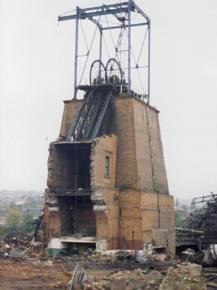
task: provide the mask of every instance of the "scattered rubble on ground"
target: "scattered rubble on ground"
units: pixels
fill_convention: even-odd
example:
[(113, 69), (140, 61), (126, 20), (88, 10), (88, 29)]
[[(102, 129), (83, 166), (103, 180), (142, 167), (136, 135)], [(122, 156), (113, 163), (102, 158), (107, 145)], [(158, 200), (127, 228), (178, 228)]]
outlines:
[(179, 262), (174, 260), (170, 260), (163, 254), (142, 255), (140, 250), (139, 257), (144, 259), (138, 261), (138, 251), (107, 251), (103, 253), (96, 251), (90, 251), (80, 256), (54, 257), (50, 257), (39, 243), (29, 243), (26, 248), (20, 246), (14, 247), (8, 252), (8, 256), (5, 256), (5, 247), (6, 243), (0, 242), (0, 259), (1, 263), (0, 272), (0, 289), (8, 290), (15, 289), (28, 289), (31, 283), (31, 289), (61, 289), (76, 290), (80, 289), (87, 290), (147, 290), (178, 290), (215, 289), (216, 285), (217, 271), (202, 271), (202, 267), (196, 264)]
[(159, 288), (159, 290), (195, 290), (199, 289), (201, 290), (205, 290), (207, 289), (206, 284), (206, 279), (201, 275), (202, 267), (196, 264), (192, 264), (188, 263), (190, 264), (180, 264), (175, 267), (176, 268), (169, 267), (167, 274), (163, 280)]

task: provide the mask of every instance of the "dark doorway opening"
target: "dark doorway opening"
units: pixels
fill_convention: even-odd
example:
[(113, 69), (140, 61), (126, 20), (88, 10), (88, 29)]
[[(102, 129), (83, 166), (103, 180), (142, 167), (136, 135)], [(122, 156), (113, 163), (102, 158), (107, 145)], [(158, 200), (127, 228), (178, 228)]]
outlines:
[(93, 204), (89, 196), (74, 196), (70, 197), (58, 197), (59, 201), (60, 212), (61, 218), (61, 228), (63, 236), (68, 235), (75, 235), (79, 237), (91, 236), (94, 237), (96, 236), (96, 221), (95, 214), (93, 210)]

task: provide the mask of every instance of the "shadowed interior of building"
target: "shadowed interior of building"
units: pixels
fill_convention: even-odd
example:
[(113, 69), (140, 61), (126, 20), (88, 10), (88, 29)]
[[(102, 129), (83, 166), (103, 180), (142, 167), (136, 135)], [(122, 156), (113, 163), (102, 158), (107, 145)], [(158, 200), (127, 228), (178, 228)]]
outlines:
[(90, 165), (91, 143), (71, 143), (65, 144), (57, 143), (55, 146), (55, 157), (54, 155), (55, 164), (53, 173), (55, 177), (55, 189), (65, 192), (66, 191), (75, 191), (79, 189), (82, 190), (87, 189), (85, 190), (90, 190)]
[(91, 200), (90, 196), (83, 196), (63, 197), (65, 196), (58, 197), (59, 208), (60, 212), (61, 224), (61, 235), (71, 235), (92, 236), (96, 236), (96, 221), (95, 214), (93, 210), (93, 204)]

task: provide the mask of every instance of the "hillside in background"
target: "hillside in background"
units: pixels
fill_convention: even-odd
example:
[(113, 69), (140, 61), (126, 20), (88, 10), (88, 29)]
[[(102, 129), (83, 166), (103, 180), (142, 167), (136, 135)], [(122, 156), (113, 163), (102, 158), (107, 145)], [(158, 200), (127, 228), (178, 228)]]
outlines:
[(43, 196), (42, 192), (29, 190), (30, 191), (22, 190), (0, 190), (0, 233), (7, 233), (11, 231), (11, 230), (15, 231), (27, 229), (33, 220), (38, 219), (42, 212), (43, 206)]

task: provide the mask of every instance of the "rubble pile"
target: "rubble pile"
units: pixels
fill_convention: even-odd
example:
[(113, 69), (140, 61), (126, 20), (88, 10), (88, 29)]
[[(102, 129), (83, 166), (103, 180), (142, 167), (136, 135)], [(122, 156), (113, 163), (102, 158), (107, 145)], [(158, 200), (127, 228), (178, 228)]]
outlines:
[[(97, 268), (97, 262), (91, 264), (89, 260), (87, 268), (82, 262), (75, 262), (71, 257), (71, 264), (68, 260), (55, 257), (46, 259), (31, 257), (28, 253), (24, 259), (16, 259), (9, 256), (1, 259), (0, 276), (0, 289), (8, 290), (13, 289), (28, 289), (29, 285), (35, 285), (36, 289), (42, 289), (93, 290), (151, 290), (194, 290), (198, 289), (202, 290), (206, 290), (206, 280), (202, 272), (202, 267), (196, 264), (184, 263), (175, 264), (175, 262), (170, 262), (170, 266), (159, 261), (150, 261), (146, 264), (132, 263), (133, 267), (131, 269), (127, 268), (115, 268), (122, 264), (106, 264), (104, 259), (103, 264), (99, 263)], [(130, 266), (126, 262), (127, 267)]]
[(44, 247), (44, 244), (40, 242), (36, 242), (32, 240), (26, 240), (18, 239), (17, 236), (14, 236), (4, 241), (0, 241), (0, 258), (9, 258), (14, 259), (21, 260), (29, 258), (47, 259), (48, 257)]
[[(203, 290), (207, 289), (208, 282), (216, 285), (211, 279), (207, 281), (202, 272), (202, 266), (188, 262), (181, 263), (174, 260), (169, 260), (165, 254), (152, 251), (143, 251), (115, 250), (102, 252), (98, 251), (88, 251), (81, 255), (76, 255), (64, 257), (50, 257), (44, 249), (43, 244), (31, 241), (25, 246), (20, 244), (17, 239), (12, 238), (8, 244), (4, 242), (0, 242), (0, 259), (2, 267), (0, 267), (0, 289), (8, 290), (13, 289), (28, 289), (29, 285), (35, 285), (35, 289), (46, 289), (89, 290), (172, 290), (194, 290), (198, 289)], [(188, 256), (190, 251), (187, 251)]]
[(212, 193), (211, 195), (194, 198), (192, 202), (192, 207), (200, 203), (201, 207), (195, 210), (189, 217), (184, 224), (182, 228), (176, 228), (176, 246), (181, 248), (186, 247), (190, 247), (196, 249), (206, 249), (212, 244), (217, 244), (217, 195)]
[(108, 276), (104, 277), (100, 279), (94, 279), (94, 277), (90, 277), (90, 279), (95, 280), (97, 280), (90, 283), (89, 281), (88, 285), (89, 289), (98, 290), (106, 290), (112, 289), (110, 290), (129, 289), (127, 290), (136, 289), (158, 289), (159, 285), (159, 283), (162, 279), (162, 275), (160, 272), (156, 271), (153, 270), (146, 274), (140, 269), (135, 269), (137, 270), (129, 271), (127, 270), (119, 271), (112, 273)]
[(202, 268), (200, 265), (187, 263), (188, 264), (180, 264), (175, 268), (169, 267), (167, 273), (167, 274), (163, 280), (159, 288), (159, 290), (198, 290), (198, 289), (202, 290), (206, 290), (206, 280), (202, 275)]
[[(175, 267), (170, 267), (165, 271), (159, 272), (161, 271), (151, 270), (149, 269), (143, 270), (139, 268), (130, 271), (128, 270), (120, 270), (114, 271), (103, 276), (97, 276), (96, 273), (89, 274), (85, 272), (83, 268), (81, 272), (76, 274), (76, 276), (84, 277), (85, 279), (82, 283), (74, 284), (72, 288), (67, 288), (70, 290), (78, 289), (91, 290), (118, 290), (122, 289), (131, 290), (144, 290), (148, 289), (155, 290), (196, 290), (198, 289), (203, 290), (207, 289), (206, 286), (206, 279), (202, 275), (202, 268), (200, 265), (188, 263), (177, 264)], [(74, 278), (75, 274), (74, 272), (73, 276)]]
[(143, 250), (139, 251), (133, 250), (109, 250), (104, 252), (98, 251), (85, 252), (81, 255), (64, 256), (58, 258), (65, 263), (68, 269), (73, 269), (77, 263), (81, 262), (84, 267), (88, 270), (93, 268), (98, 269), (119, 269), (134, 270), (138, 268), (138, 267), (142, 269), (147, 269), (147, 267), (151, 266), (160, 271), (166, 269), (173, 262), (164, 254), (158, 254), (154, 252), (148, 254)]

